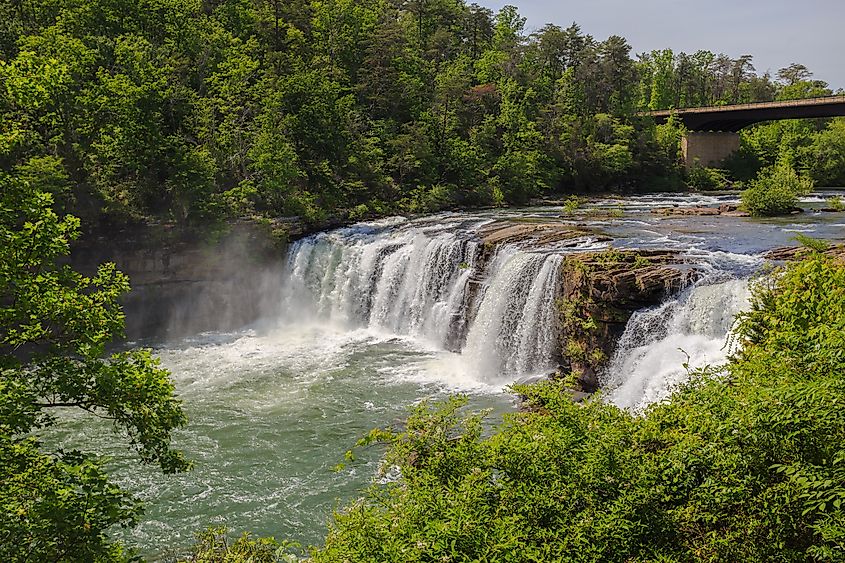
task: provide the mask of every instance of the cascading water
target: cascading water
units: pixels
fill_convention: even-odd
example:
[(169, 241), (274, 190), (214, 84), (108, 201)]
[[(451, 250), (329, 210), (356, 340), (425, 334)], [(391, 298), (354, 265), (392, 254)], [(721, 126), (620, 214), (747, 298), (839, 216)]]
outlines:
[(481, 299), (477, 314), (468, 334), (464, 354), (472, 365), (488, 378), (497, 374), (525, 374), (553, 368), (557, 316), (554, 302), (557, 293), (561, 256), (521, 252), (510, 245), (500, 249), (492, 263), (492, 275)]
[[(373, 449), (341, 472), (331, 471), (347, 449), (370, 430), (407, 417), (408, 408), (423, 399), (441, 400), (456, 390), (469, 394), (472, 408), (493, 409), (494, 417), (513, 410), (513, 400), (501, 387), (522, 376), (549, 372), (557, 362), (555, 303), (562, 253), (599, 250), (605, 244), (597, 239), (529, 247), (499, 246), (495, 255), (477, 241), (485, 223), (505, 219), (522, 226), (561, 221), (559, 208), (442, 214), (426, 218), (384, 220), (308, 237), (291, 246), (282, 288), (275, 277), (260, 301), (280, 305), (266, 308), (268, 321), (234, 332), (214, 332), (163, 344), (156, 352), (170, 371), (191, 423), (177, 435), (177, 446), (197, 463), (192, 472), (163, 476), (152, 468), (143, 468), (112, 438), (107, 422), (81, 416), (68, 421), (51, 439), (68, 451), (82, 447), (110, 457), (113, 474), (126, 489), (147, 498), (147, 512), (139, 528), (125, 532), (125, 539), (153, 560), (173, 558), (161, 546), (190, 548), (194, 532), (212, 524), (315, 544), (324, 538), (326, 514), (354, 499), (371, 481), (381, 453)], [(733, 313), (742, 308), (748, 293), (743, 283), (728, 279), (748, 277), (762, 265), (761, 252), (790, 244), (796, 230), (811, 230), (819, 238), (843, 241), (842, 215), (807, 213), (777, 222), (689, 216), (665, 217), (650, 213), (651, 208), (683, 204), (719, 204), (723, 199), (692, 202), (675, 195), (601, 202), (605, 206), (624, 205), (624, 216), (563, 219), (565, 223), (585, 224), (620, 249), (670, 249), (682, 254), (685, 262), (708, 277), (656, 310), (641, 312), (632, 319), (605, 381), (612, 400), (635, 409), (666, 396), (668, 387), (685, 377), (683, 349), (691, 355), (691, 365), (721, 361), (727, 353), (723, 348)]]
[(702, 281), (657, 308), (636, 313), (629, 321), (605, 376), (603, 387), (608, 390), (606, 398), (617, 405), (637, 411), (668, 396), (676, 385), (684, 381), (687, 376), (686, 364), (691, 369), (724, 363), (730, 353), (728, 337), (736, 315), (749, 307), (750, 292), (747, 279), (735, 279), (716, 282), (711, 278)]
[(443, 350), (462, 351), (462, 371), (485, 383), (507, 383), (519, 376), (553, 370), (557, 351), (555, 305), (561, 259), (559, 254), (526, 251), (515, 246), (501, 246), (486, 267), (481, 264), (482, 246), (473, 236), (480, 223), (470, 225), (366, 224), (312, 236), (297, 242), (289, 252), (285, 311), (294, 319), (304, 315), (326, 322), (415, 338)]

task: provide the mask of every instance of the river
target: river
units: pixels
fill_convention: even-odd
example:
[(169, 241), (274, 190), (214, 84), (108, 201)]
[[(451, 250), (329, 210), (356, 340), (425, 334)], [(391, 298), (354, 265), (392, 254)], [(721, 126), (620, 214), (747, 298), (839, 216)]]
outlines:
[[(658, 195), (593, 201), (586, 208), (606, 211), (562, 217), (560, 207), (442, 214), (411, 220), (396, 217), (311, 236), (290, 246), (287, 271), (279, 280), (280, 313), (235, 333), (207, 333), (176, 342), (152, 343), (164, 366), (171, 370), (191, 423), (174, 440), (197, 465), (190, 473), (166, 477), (152, 468), (141, 468), (98, 421), (76, 416), (60, 427), (56, 440), (108, 455), (116, 481), (146, 500), (147, 512), (138, 528), (125, 532), (125, 540), (155, 560), (191, 544), (193, 533), (207, 526), (224, 524), (232, 529), (312, 544), (322, 540), (331, 511), (354, 498), (376, 473), (380, 451), (374, 449), (341, 471), (332, 471), (349, 448), (371, 428), (399, 424), (410, 406), (424, 399), (442, 399), (455, 392), (468, 394), (473, 408), (492, 408), (494, 419), (515, 408), (508, 384), (555, 369), (554, 306), (558, 267), (567, 253), (612, 247), (677, 250), (706, 274), (702, 280), (657, 307), (633, 315), (604, 379), (607, 400), (635, 410), (664, 397), (685, 376), (684, 361), (694, 366), (723, 361), (728, 353), (725, 343), (735, 313), (748, 305), (747, 278), (763, 266), (762, 251), (792, 244), (796, 232), (832, 240), (845, 240), (845, 214), (812, 212), (823, 205), (824, 194), (811, 196), (802, 203), (810, 212), (786, 218), (765, 220), (702, 216), (658, 216), (649, 212), (656, 207), (736, 203), (735, 195)], [(485, 225), (502, 217), (518, 221), (555, 221), (580, 225), (596, 235), (542, 248), (499, 247), (483, 272), (474, 266), (479, 250), (473, 234)]]

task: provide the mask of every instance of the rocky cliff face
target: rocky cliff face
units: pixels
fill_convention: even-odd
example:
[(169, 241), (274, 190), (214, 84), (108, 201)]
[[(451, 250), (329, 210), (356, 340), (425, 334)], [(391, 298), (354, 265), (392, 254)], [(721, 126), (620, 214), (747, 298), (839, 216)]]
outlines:
[(147, 226), (126, 231), (106, 233), (83, 238), (73, 247), (71, 264), (81, 272), (91, 274), (101, 262), (114, 262), (130, 279), (132, 291), (122, 299), (127, 321), (127, 339), (161, 339), (184, 336), (212, 330), (221, 331), (236, 329), (271, 314), (278, 305), (278, 290), (284, 251), (265, 230), (250, 224), (235, 224), (223, 235), (215, 237), (200, 237), (170, 232), (162, 226)]
[[(780, 262), (798, 260), (809, 251), (804, 247), (784, 247), (771, 250), (764, 255), (769, 260)], [(845, 244), (835, 244), (827, 246), (824, 253), (839, 261), (845, 262)]]
[(700, 273), (683, 262), (677, 253), (666, 251), (610, 251), (578, 254), (567, 258), (561, 271), (562, 293), (559, 304), (561, 317), (561, 347), (565, 366), (577, 377), (583, 391), (592, 392), (598, 389), (598, 374), (612, 356), (617, 342), (634, 311), (658, 305), (670, 295), (679, 291), (696, 280)]

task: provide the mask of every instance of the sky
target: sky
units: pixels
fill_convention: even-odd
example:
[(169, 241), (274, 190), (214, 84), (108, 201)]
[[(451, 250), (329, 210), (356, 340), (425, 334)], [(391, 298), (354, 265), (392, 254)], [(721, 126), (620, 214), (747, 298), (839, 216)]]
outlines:
[(778, 70), (794, 62), (805, 64), (816, 78), (828, 82), (834, 90), (845, 87), (845, 0), (521, 0), (498, 1), (490, 0), (473, 0), (496, 11), (506, 4), (513, 4), (527, 20), (526, 29), (529, 33), (550, 22), (566, 28), (573, 22), (579, 23), (582, 31), (600, 40), (614, 34), (626, 37), (635, 54), (665, 48), (691, 53), (700, 49), (724, 53), (734, 58), (748, 53), (754, 56), (753, 64), (760, 75), (769, 69), (774, 77)]

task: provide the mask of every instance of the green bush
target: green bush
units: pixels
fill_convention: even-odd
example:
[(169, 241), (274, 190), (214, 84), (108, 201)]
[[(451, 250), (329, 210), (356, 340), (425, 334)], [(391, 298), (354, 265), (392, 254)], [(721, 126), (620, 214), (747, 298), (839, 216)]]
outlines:
[(804, 176), (799, 175), (792, 167), (785, 164), (779, 164), (773, 167), (762, 169), (757, 177), (750, 182), (750, 187), (741, 193), (743, 207), (754, 216), (773, 216), (789, 213), (795, 208), (799, 197), (810, 193), (813, 188), (812, 180)]
[(730, 182), (728, 179), (724, 170), (713, 168), (695, 166), (688, 171), (686, 183), (691, 189), (702, 191), (708, 191), (724, 189), (730, 186)]
[(572, 195), (564, 202), (562, 210), (563, 214), (568, 216), (572, 215), (583, 205), (584, 201), (580, 197)]
[(300, 560), (297, 557), (286, 552), (287, 545), (283, 545), (272, 538), (256, 538), (246, 533), (235, 539), (229, 538), (226, 527), (208, 529), (196, 535), (197, 540), (191, 555), (181, 563), (292, 563)]
[(455, 190), (454, 186), (439, 184), (428, 188), (421, 186), (412, 191), (409, 197), (400, 201), (400, 209), (410, 213), (424, 213), (440, 211), (447, 208), (454, 203), (454, 194)]
[(526, 401), (526, 411), (509, 415), (488, 437), (484, 434), (483, 413), (465, 413), (464, 400), (417, 406), (403, 431), (374, 431), (362, 444), (378, 441), (388, 444), (384, 470), (400, 469), (401, 478), (372, 486), (363, 498), (335, 514), (325, 546), (312, 552), (313, 562), (362, 561), (509, 561), (845, 561), (845, 314), (845, 267), (809, 249), (807, 260), (789, 266), (755, 286), (752, 311), (741, 317), (737, 338), (742, 350), (725, 368), (700, 370), (668, 400), (637, 416), (596, 399), (580, 405), (569, 400), (564, 383), (554, 382), (516, 388)]
[(351, 209), (349, 213), (349, 219), (355, 221), (360, 221), (366, 219), (371, 213), (369, 207), (365, 204), (360, 204)]
[(836, 195), (838, 196), (833, 196), (827, 199), (826, 203), (827, 203), (828, 208), (833, 210), (837, 212), (845, 211), (845, 203), (842, 198), (843, 197)]

